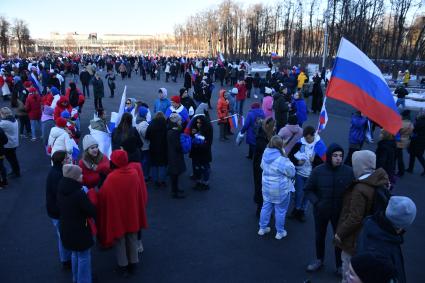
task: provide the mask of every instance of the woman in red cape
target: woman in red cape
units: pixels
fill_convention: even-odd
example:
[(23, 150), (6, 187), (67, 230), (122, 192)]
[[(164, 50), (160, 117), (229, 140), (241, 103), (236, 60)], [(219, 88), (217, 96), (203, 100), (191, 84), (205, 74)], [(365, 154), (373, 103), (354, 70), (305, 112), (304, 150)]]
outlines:
[(97, 195), (97, 219), (98, 237), (100, 242), (103, 247), (110, 247), (115, 245), (118, 264), (119, 267), (125, 270), (132, 267), (138, 262), (137, 245), (137, 234), (140, 229), (147, 228), (147, 219), (145, 207), (146, 197), (143, 193), (143, 189), (139, 174), (132, 166), (129, 166), (127, 153), (123, 150), (114, 150), (111, 155), (111, 163), (112, 171), (107, 177)]

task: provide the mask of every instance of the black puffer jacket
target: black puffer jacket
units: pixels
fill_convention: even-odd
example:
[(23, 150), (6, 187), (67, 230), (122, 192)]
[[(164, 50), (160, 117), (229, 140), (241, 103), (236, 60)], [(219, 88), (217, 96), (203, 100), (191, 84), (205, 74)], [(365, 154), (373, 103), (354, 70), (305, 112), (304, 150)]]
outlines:
[(60, 211), (57, 202), (58, 191), (58, 187), (59, 181), (63, 178), (62, 167), (63, 166), (59, 166), (55, 165), (50, 168), (47, 178), (46, 183), (46, 206), (48, 215), (50, 218), (59, 219), (60, 213)]
[(62, 242), (65, 248), (74, 251), (85, 251), (93, 245), (93, 237), (88, 222), (88, 218), (95, 217), (96, 213), (96, 208), (87, 197), (84, 191), (81, 190), (82, 184), (70, 178), (63, 177), (58, 184), (59, 189), (58, 196), (58, 204), (60, 212), (60, 233)]
[(288, 104), (285, 100), (284, 96), (282, 94), (278, 93), (279, 94), (274, 95), (273, 100), (274, 100), (273, 105), (273, 109), (278, 130), (281, 129), (278, 127), (282, 127), (285, 126), (287, 122), (288, 116), (289, 107)]
[(339, 215), (342, 207), (343, 195), (347, 188), (354, 179), (353, 171), (351, 167), (345, 165), (341, 165), (337, 167), (333, 167), (331, 163), (333, 153), (337, 151), (344, 151), (339, 145), (332, 144), (328, 147), (327, 154), (327, 162), (314, 168), (310, 176), (304, 189), (305, 195), (315, 207), (315, 212), (324, 215)]

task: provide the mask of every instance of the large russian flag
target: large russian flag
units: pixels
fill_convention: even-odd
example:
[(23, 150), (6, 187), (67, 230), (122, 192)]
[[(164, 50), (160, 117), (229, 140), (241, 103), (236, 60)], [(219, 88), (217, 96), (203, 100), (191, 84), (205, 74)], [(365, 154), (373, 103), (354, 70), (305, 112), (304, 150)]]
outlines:
[(369, 118), (377, 123), (387, 131), (394, 135), (398, 132), (402, 125), (401, 118), (399, 114), (390, 90), (382, 74), (378, 68), (365, 54), (349, 41), (342, 37), (340, 44), (331, 77), (329, 85), (326, 92), (326, 96), (339, 100), (351, 105), (363, 113)]

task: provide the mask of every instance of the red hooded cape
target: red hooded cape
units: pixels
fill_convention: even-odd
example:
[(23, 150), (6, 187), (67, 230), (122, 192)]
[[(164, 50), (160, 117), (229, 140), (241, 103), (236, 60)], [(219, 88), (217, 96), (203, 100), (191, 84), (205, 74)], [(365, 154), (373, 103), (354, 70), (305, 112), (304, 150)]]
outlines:
[[(113, 170), (107, 177), (97, 195), (97, 224), (99, 241), (103, 247), (111, 247), (115, 241), (123, 236), (127, 233), (134, 233), (143, 228), (147, 228), (147, 219), (145, 207), (145, 200), (142, 191), (142, 183), (136, 170), (126, 163), (125, 165)], [(110, 159), (114, 162), (113, 155)]]

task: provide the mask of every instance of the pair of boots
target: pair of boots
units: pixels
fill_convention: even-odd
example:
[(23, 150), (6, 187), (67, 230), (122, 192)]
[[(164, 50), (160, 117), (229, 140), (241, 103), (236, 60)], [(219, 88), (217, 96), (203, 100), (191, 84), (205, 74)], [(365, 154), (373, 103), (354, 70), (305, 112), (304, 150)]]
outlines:
[(192, 188), (195, 190), (202, 191), (209, 190), (210, 188), (208, 184), (200, 182), (197, 182), (195, 186)]
[(227, 124), (223, 123), (222, 123), (220, 124), (219, 125), (219, 131), (220, 141), (224, 141), (229, 140), (226, 136), (227, 129), (226, 128)]
[(300, 222), (305, 222), (305, 211), (301, 209), (298, 209), (294, 208), (291, 213), (289, 217), (290, 219), (294, 219)]
[(184, 191), (179, 189), (177, 191), (173, 191), (172, 194), (172, 198), (177, 199), (181, 199), (185, 198)]

